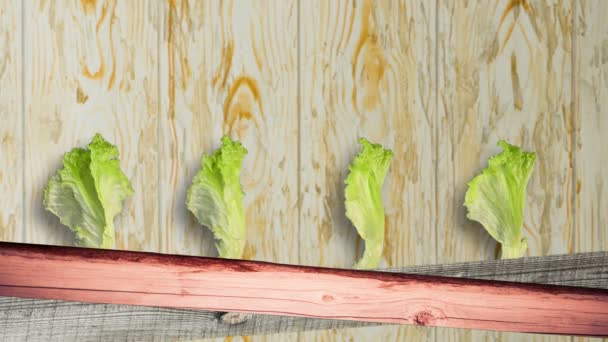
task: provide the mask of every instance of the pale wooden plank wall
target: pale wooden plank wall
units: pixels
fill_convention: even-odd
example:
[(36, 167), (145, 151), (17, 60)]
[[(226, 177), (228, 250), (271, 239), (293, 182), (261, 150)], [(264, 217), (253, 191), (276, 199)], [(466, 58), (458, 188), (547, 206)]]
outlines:
[[(161, 41), (158, 58), (160, 62), (160, 92), (161, 96), (160, 127), (162, 156), (159, 168), (161, 173), (159, 197), (161, 201), (160, 211), (161, 215), (160, 222), (162, 233), (161, 251), (195, 255), (202, 254), (212, 255), (212, 241), (210, 232), (201, 228), (185, 207), (186, 188), (200, 165), (200, 153), (213, 149), (219, 140), (222, 118), (220, 113), (212, 113), (207, 108), (207, 85), (210, 81), (211, 73), (203, 56), (210, 53), (220, 54), (226, 48), (222, 45), (219, 22), (212, 25), (207, 21), (214, 16), (201, 9), (203, 2), (194, 2), (192, 9), (188, 1), (180, 2), (162, 2)], [(207, 51), (206, 46), (218, 46), (211, 51)]]
[(4, 1), (0, 7), (0, 165), (4, 165), (0, 169), (0, 221), (0, 240), (11, 241), (23, 241), (23, 182), (23, 170), (22, 103), (22, 63), (21, 46), (22, 40), (21, 9), (20, 0)]
[(608, 105), (608, 23), (605, 18), (605, 13), (608, 13), (608, 2), (600, 0), (577, 1), (576, 20), (575, 52), (576, 56), (576, 105), (575, 109), (576, 121), (576, 166), (575, 173), (577, 178), (576, 187), (576, 221), (575, 250), (580, 251), (591, 251), (606, 250), (608, 246), (608, 231), (606, 225), (608, 221), (608, 197), (608, 140), (606, 135), (608, 131), (608, 116), (606, 109)]
[(42, 191), (50, 176), (60, 167), (62, 155), (75, 146), (85, 146), (96, 132), (100, 132), (110, 141), (118, 145), (123, 169), (138, 191), (127, 201), (124, 209), (117, 221), (117, 247), (138, 250), (158, 250), (158, 199), (145, 193), (157, 193), (158, 173), (157, 149), (158, 85), (157, 46), (158, 38), (155, 20), (159, 12), (146, 1), (125, 2), (108, 0), (96, 2), (52, 1), (24, 1), (25, 51), (25, 154), (26, 238), (28, 242), (55, 244), (71, 244), (73, 239), (67, 229), (61, 226), (56, 218), (45, 211), (42, 205)]
[(202, 251), (205, 255), (216, 255), (210, 231), (202, 229), (185, 207), (185, 194), (193, 176), (199, 170), (202, 152), (210, 153), (220, 145), (220, 137), (225, 134), (241, 141), (249, 151), (245, 159), (242, 176), (248, 227), (246, 258), (296, 263), (298, 250), (296, 233), (283, 228), (297, 226), (297, 150), (298, 146), (297, 51), (297, 1), (257, 1), (253, 7), (246, 1), (170, 1), (164, 7), (162, 44), (160, 52), (162, 108), (161, 126), (163, 149), (161, 180), (163, 251), (172, 253), (201, 254), (201, 240), (205, 242)]
[[(0, 2), (0, 162), (8, 167), (0, 169), (0, 239), (52, 244), (72, 244), (71, 234), (41, 208), (42, 188), (60, 164), (62, 154), (74, 146), (84, 146), (97, 130), (120, 147), (122, 165), (137, 191), (117, 221), (117, 248), (197, 255), (216, 255), (210, 232), (198, 225), (183, 204), (191, 178), (200, 166), (200, 154), (217, 148), (223, 133), (241, 140), (248, 149), (242, 179), (246, 195), (248, 238), (245, 259), (341, 267), (350, 267), (365, 247), (344, 215), (343, 182), (350, 161), (359, 148), (356, 139), (363, 135), (396, 151), (384, 188), (387, 224), (387, 245), (381, 267), (493, 259), (498, 247), (479, 226), (466, 220), (462, 204), (467, 181), (485, 165), (501, 137), (539, 153), (536, 167), (529, 185), (525, 232), (530, 241), (529, 256), (603, 250), (608, 248), (606, 204), (608, 161), (603, 135), (608, 127), (606, 112), (608, 92), (608, 28), (602, 15), (608, 10), (603, 0), (541, 1), (449, 1), (445, 0), (355, 1), (123, 1), (11, 1)], [(330, 331), (234, 338), (234, 341), (347, 340), (567, 340), (571, 338), (444, 329), (386, 326)]]

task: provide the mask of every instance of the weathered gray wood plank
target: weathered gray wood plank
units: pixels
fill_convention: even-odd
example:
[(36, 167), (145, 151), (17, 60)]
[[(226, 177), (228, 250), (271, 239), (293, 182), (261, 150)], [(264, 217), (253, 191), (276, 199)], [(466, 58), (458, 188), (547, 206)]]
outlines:
[[(190, 310), (181, 310), (120, 305), (96, 304), (4, 297), (0, 297), (0, 341), (150, 341), (183, 340), (240, 335), (250, 335), (378, 325), (371, 323), (261, 315), (255, 315), (245, 322), (238, 324), (229, 324), (221, 321), (222, 313)], [(525, 282), (603, 288), (608, 288), (608, 252), (596, 252), (518, 259), (461, 263), (455, 264), (417, 266), (388, 270), (398, 272)]]

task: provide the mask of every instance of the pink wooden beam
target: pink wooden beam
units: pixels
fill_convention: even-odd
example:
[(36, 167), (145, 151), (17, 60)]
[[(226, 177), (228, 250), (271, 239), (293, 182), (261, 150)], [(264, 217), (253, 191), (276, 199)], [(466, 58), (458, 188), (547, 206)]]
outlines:
[(395, 273), (295, 266), (260, 262), (121, 251), (10, 243), (0, 242), (0, 296), (26, 297), (61, 300), (242, 312), (323, 318), (521, 332), (599, 336), (608, 336), (608, 290), (504, 282)]

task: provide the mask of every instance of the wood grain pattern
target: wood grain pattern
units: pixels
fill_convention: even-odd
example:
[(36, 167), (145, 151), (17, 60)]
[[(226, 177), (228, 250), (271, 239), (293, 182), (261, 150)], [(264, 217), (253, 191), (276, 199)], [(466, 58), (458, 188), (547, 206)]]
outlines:
[(604, 136), (608, 128), (608, 24), (601, 14), (608, 12), (608, 2), (592, 1), (577, 1), (576, 18), (576, 73), (576, 105), (575, 109), (577, 146), (576, 153), (576, 224), (575, 247), (577, 251), (595, 251), (608, 249), (608, 203), (605, 197), (608, 192), (608, 155)]
[[(301, 3), (301, 82), (301, 100), (300, 175), (302, 206), (300, 220), (300, 264), (349, 267), (361, 256), (364, 246), (352, 225), (345, 216), (344, 201), (344, 180), (353, 157), (359, 151), (358, 138), (363, 137), (393, 150), (395, 156), (385, 182), (384, 200), (386, 217), (385, 249), (381, 264), (385, 267), (435, 263), (435, 242), (433, 230), (434, 204), (434, 177), (424, 174), (433, 168), (433, 147), (434, 105), (433, 97), (434, 53), (434, 7), (431, 1), (305, 1)], [(308, 340), (336, 341), (352, 339), (381, 340), (409, 339), (424, 340), (433, 339), (433, 331), (394, 326), (353, 331), (310, 333), (299, 337)]]
[[(573, 195), (572, 191), (574, 143), (572, 137), (574, 121), (571, 92), (572, 38), (572, 3), (568, 1), (518, 1), (507, 0), (492, 2), (439, 1), (438, 104), (439, 125), (438, 130), (438, 211), (439, 215), (438, 262), (489, 259), (499, 255), (499, 247), (479, 225), (465, 219), (466, 211), (463, 206), (466, 183), (486, 165), (488, 157), (500, 151), (496, 144), (498, 140), (503, 139), (538, 153), (536, 166), (529, 183), (524, 228), (524, 234), (529, 240), (528, 255), (543, 255), (574, 252)], [(438, 336), (439, 340), (472, 340), (492, 338), (518, 340), (520, 336), (499, 335), (492, 333), (446, 331)]]
[(62, 155), (73, 148), (86, 146), (97, 131), (119, 148), (122, 169), (131, 180), (136, 193), (125, 204), (122, 213), (116, 221), (116, 247), (121, 248), (157, 250), (158, 239), (157, 198), (145, 194), (157, 192), (157, 120), (158, 110), (156, 53), (158, 38), (155, 18), (158, 14), (153, 3), (146, 1), (132, 1), (126, 2), (109, 0), (96, 2), (52, 1), (46, 2), (26, 1), (25, 6), (25, 120), (27, 127), (25, 140), (26, 218), (25, 241), (52, 244), (72, 244), (73, 238), (68, 229), (60, 225), (58, 219), (45, 211), (42, 204), (43, 188), (62, 163)]
[[(301, 234), (306, 253), (301, 258), (304, 264), (350, 267), (360, 255), (362, 249), (345, 249), (341, 247), (358, 245), (356, 231), (345, 217), (343, 201), (344, 181), (348, 166), (360, 148), (357, 142), (358, 137), (366, 137), (394, 150), (395, 157), (385, 184), (386, 192), (385, 204), (387, 216), (387, 235), (396, 239), (388, 241), (382, 265), (430, 263), (435, 260), (414, 251), (433, 250), (435, 245), (424, 245), (424, 236), (429, 233), (433, 215), (433, 177), (422, 177), (423, 170), (432, 167), (432, 153), (423, 153), (432, 143), (432, 112), (430, 95), (432, 87), (429, 80), (432, 66), (425, 61), (432, 58), (430, 31), (415, 40), (407, 35), (412, 29), (429, 30), (429, 10), (417, 2), (346, 2), (307, 2), (302, 5), (302, 106), (302, 189), (303, 193), (302, 226), (320, 227), (316, 236), (304, 230)], [(402, 226), (417, 227), (410, 238), (403, 233)], [(415, 201), (422, 215), (408, 215), (414, 208)], [(318, 249), (337, 250), (341, 251), (326, 256)], [(407, 7), (412, 11), (409, 18), (398, 14), (405, 13)], [(419, 255), (423, 260), (412, 260), (413, 255)], [(424, 70), (417, 75), (419, 66)], [(396, 134), (400, 130), (409, 134)]]
[[(538, 153), (538, 160), (529, 185), (526, 211), (525, 234), (529, 239), (531, 255), (573, 252), (572, 233), (571, 181), (572, 133), (573, 115), (571, 108), (571, 21), (572, 9), (569, 1), (552, 4), (540, 1), (526, 2), (502, 1), (498, 3), (443, 2), (440, 8), (440, 105), (442, 126), (438, 129), (448, 134), (440, 134), (440, 180), (445, 190), (439, 203), (446, 203), (451, 207), (442, 207), (443, 219), (448, 234), (439, 247), (450, 260), (494, 257), (494, 245), (478, 225), (468, 222), (465, 217), (466, 210), (461, 209), (467, 182), (482, 168), (486, 166), (488, 157), (498, 152), (497, 141), (503, 138)], [(481, 255), (478, 248), (470, 248), (485, 244)]]
[(162, 178), (161, 196), (162, 202), (163, 251), (172, 253), (216, 255), (212, 234), (198, 224), (185, 207), (185, 195), (193, 176), (200, 168), (201, 156), (219, 147), (221, 136), (225, 134), (241, 141), (249, 152), (245, 159), (241, 179), (244, 189), (247, 226), (247, 245), (244, 257), (248, 259), (269, 260), (295, 263), (297, 259), (297, 236), (294, 231), (285, 231), (283, 227), (297, 227), (297, 81), (297, 7), (295, 1), (262, 1), (253, 3), (244, 1), (171, 1), (164, 4), (163, 37), (161, 53), (162, 73), (161, 87), (163, 112), (162, 129), (164, 149), (161, 166)]
[(556, 286), (396, 273), (296, 266), (259, 262), (120, 251), (9, 243), (1, 242), (0, 250), (0, 295), (7, 296), (70, 300), (100, 303), (122, 304), (246, 312), (308, 317), (477, 329), (575, 335), (608, 336), (608, 291), (601, 289)]
[[(241, 335), (257, 335), (280, 332), (279, 338), (297, 334), (284, 334), (288, 332), (322, 329), (342, 329), (348, 327), (367, 327), (377, 324), (354, 321), (330, 320), (268, 315), (255, 315), (241, 324), (226, 324), (217, 318), (222, 313), (193, 310), (170, 309), (120, 305), (83, 303), (9, 297), (0, 297), (0, 341), (24, 340), (31, 341), (91, 341), (108, 340), (117, 341), (184, 340)], [(387, 270), (408, 273), (512, 281), (518, 281), (608, 289), (608, 252), (572, 254), (543, 257), (437, 265), (413, 266)], [(328, 335), (328, 332), (310, 332), (299, 334), (300, 340), (307, 340)], [(369, 335), (368, 328), (349, 329), (350, 334), (357, 337)], [(514, 334), (522, 339), (530, 335)], [(336, 336), (347, 336), (342, 333)]]
[[(603, 137), (608, 127), (608, 51), (608, 25), (601, 13), (608, 11), (608, 4), (603, 1), (580, 1), (575, 1), (574, 35), (574, 102), (576, 147), (575, 152), (575, 199), (574, 214), (575, 226), (574, 237), (575, 251), (580, 252), (603, 250), (608, 250), (608, 234), (606, 230), (608, 224), (607, 203), (604, 197), (608, 190), (608, 154)], [(577, 342), (583, 338), (576, 338)]]
[(23, 234), (21, 234), (23, 227), (23, 200), (23, 177), (22, 94), (22, 64), (21, 45), (22, 39), (21, 14), (21, 7), (20, 2), (11, 0), (0, 3), (0, 166), (0, 206), (0, 241), (23, 241)]

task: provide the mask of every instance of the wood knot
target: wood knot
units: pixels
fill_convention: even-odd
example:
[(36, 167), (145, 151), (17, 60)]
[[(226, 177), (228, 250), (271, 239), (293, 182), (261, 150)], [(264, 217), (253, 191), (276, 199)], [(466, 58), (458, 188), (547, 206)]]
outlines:
[(330, 302), (334, 300), (334, 297), (330, 295), (327, 294), (322, 296), (322, 300), (326, 302)]
[(353, 76), (357, 86), (353, 90), (353, 101), (357, 109), (362, 108), (367, 111), (375, 109), (380, 102), (381, 96), (381, 82), (384, 77), (388, 62), (384, 56), (384, 52), (377, 42), (378, 38), (374, 35), (367, 35), (362, 38), (353, 62)]
[(249, 319), (252, 315), (252, 314), (246, 313), (230, 312), (222, 314), (221, 313), (220, 319), (223, 323), (230, 324), (232, 324), (230, 325), (242, 323)]
[(240, 131), (239, 126), (246, 126), (246, 121), (251, 121), (255, 127), (259, 130), (258, 119), (263, 119), (263, 112), (261, 99), (258, 84), (254, 79), (243, 76), (234, 81), (229, 91), (223, 107), (224, 117), (224, 132), (229, 135), (235, 130)]
[(80, 87), (77, 87), (76, 92), (76, 98), (78, 103), (82, 104), (86, 103), (89, 97), (88, 96)]
[(423, 326), (427, 325), (433, 321), (434, 317), (432, 313), (428, 311), (423, 311), (416, 313), (413, 318), (413, 320), (414, 324)]

